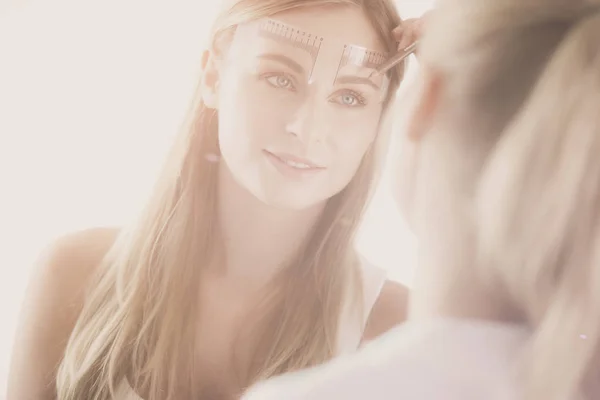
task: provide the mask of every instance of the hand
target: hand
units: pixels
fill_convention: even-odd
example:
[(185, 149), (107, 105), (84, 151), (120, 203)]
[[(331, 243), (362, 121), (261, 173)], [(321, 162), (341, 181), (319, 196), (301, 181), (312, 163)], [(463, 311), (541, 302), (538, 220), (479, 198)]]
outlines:
[(424, 24), (427, 17), (428, 13), (426, 13), (420, 18), (407, 19), (399, 26), (395, 28), (392, 32), (394, 36), (398, 42), (398, 50), (404, 49), (412, 44), (416, 41), (420, 39), (423, 33)]

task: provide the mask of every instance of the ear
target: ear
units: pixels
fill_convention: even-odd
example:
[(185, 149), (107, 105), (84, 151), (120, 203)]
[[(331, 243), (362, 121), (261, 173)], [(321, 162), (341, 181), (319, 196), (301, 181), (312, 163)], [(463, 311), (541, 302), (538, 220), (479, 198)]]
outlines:
[(416, 182), (418, 170), (420, 145), (415, 141), (409, 140), (403, 135), (394, 137), (395, 142), (392, 147), (394, 152), (392, 159), (391, 176), (390, 184), (393, 197), (402, 216), (410, 229), (414, 232), (415, 228), (413, 221), (413, 212), (414, 198), (416, 194)]
[(202, 67), (202, 72), (200, 86), (202, 100), (206, 107), (212, 109), (218, 109), (218, 99), (220, 78), (219, 73), (219, 64), (218, 59), (214, 52), (210, 50), (205, 50), (202, 55), (201, 65)]
[(415, 94), (416, 98), (411, 115), (407, 122), (407, 132), (409, 140), (414, 141), (420, 141), (425, 135), (431, 126), (438, 108), (440, 100), (442, 85), (442, 77), (440, 73), (432, 69), (422, 66), (420, 80)]
[(410, 91), (412, 98), (408, 103), (408, 115), (404, 122), (403, 135), (394, 136), (395, 142), (393, 146), (394, 151), (392, 171), (392, 192), (400, 210), (411, 230), (415, 231), (414, 210), (420, 160), (421, 140), (429, 131), (439, 103), (441, 88), (441, 76), (425, 68), (421, 73), (420, 79)]

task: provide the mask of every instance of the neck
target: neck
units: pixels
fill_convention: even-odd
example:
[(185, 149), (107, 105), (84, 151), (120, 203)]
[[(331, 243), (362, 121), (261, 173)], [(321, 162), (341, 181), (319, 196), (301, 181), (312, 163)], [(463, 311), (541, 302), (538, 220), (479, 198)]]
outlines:
[(504, 322), (516, 322), (520, 320), (518, 312), (513, 308), (505, 295), (499, 290), (497, 285), (484, 278), (485, 269), (476, 263), (476, 253), (475, 238), (462, 220), (462, 224), (453, 224), (451, 228), (444, 232), (437, 229), (434, 235), (424, 235), (419, 253), (420, 264), (417, 271), (411, 300), (410, 319), (449, 318), (484, 320)]
[(271, 277), (292, 258), (311, 232), (322, 212), (324, 204), (302, 210), (277, 209), (262, 202), (235, 181), (227, 166), (221, 164), (219, 171), (218, 198), (218, 220), (224, 248), (227, 275), (245, 279), (261, 284)]

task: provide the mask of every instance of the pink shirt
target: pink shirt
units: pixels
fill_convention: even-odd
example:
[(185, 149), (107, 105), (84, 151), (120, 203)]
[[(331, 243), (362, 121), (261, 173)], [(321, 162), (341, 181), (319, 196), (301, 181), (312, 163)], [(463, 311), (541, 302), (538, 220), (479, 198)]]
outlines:
[(428, 321), (409, 322), (391, 331), (356, 354), (340, 357), (327, 364), (311, 369), (278, 377), (255, 386), (241, 400), (399, 400), (507, 400), (518, 399), (519, 387), (517, 379), (517, 369), (521, 351), (528, 338), (528, 330), (520, 326), (481, 321), (441, 319)]

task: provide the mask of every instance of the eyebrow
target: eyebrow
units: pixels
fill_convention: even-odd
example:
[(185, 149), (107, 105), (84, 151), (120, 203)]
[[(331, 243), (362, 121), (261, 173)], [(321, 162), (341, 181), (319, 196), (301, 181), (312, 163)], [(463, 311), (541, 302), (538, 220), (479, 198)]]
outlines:
[(336, 83), (343, 84), (364, 84), (370, 86), (376, 90), (380, 90), (381, 88), (369, 78), (356, 76), (341, 76), (336, 79)]
[(259, 59), (268, 60), (278, 62), (283, 64), (287, 66), (294, 71), (299, 74), (301, 74), (305, 72), (304, 68), (297, 62), (288, 57), (284, 55), (271, 53), (265, 53), (267, 54), (262, 54), (258, 56)]

